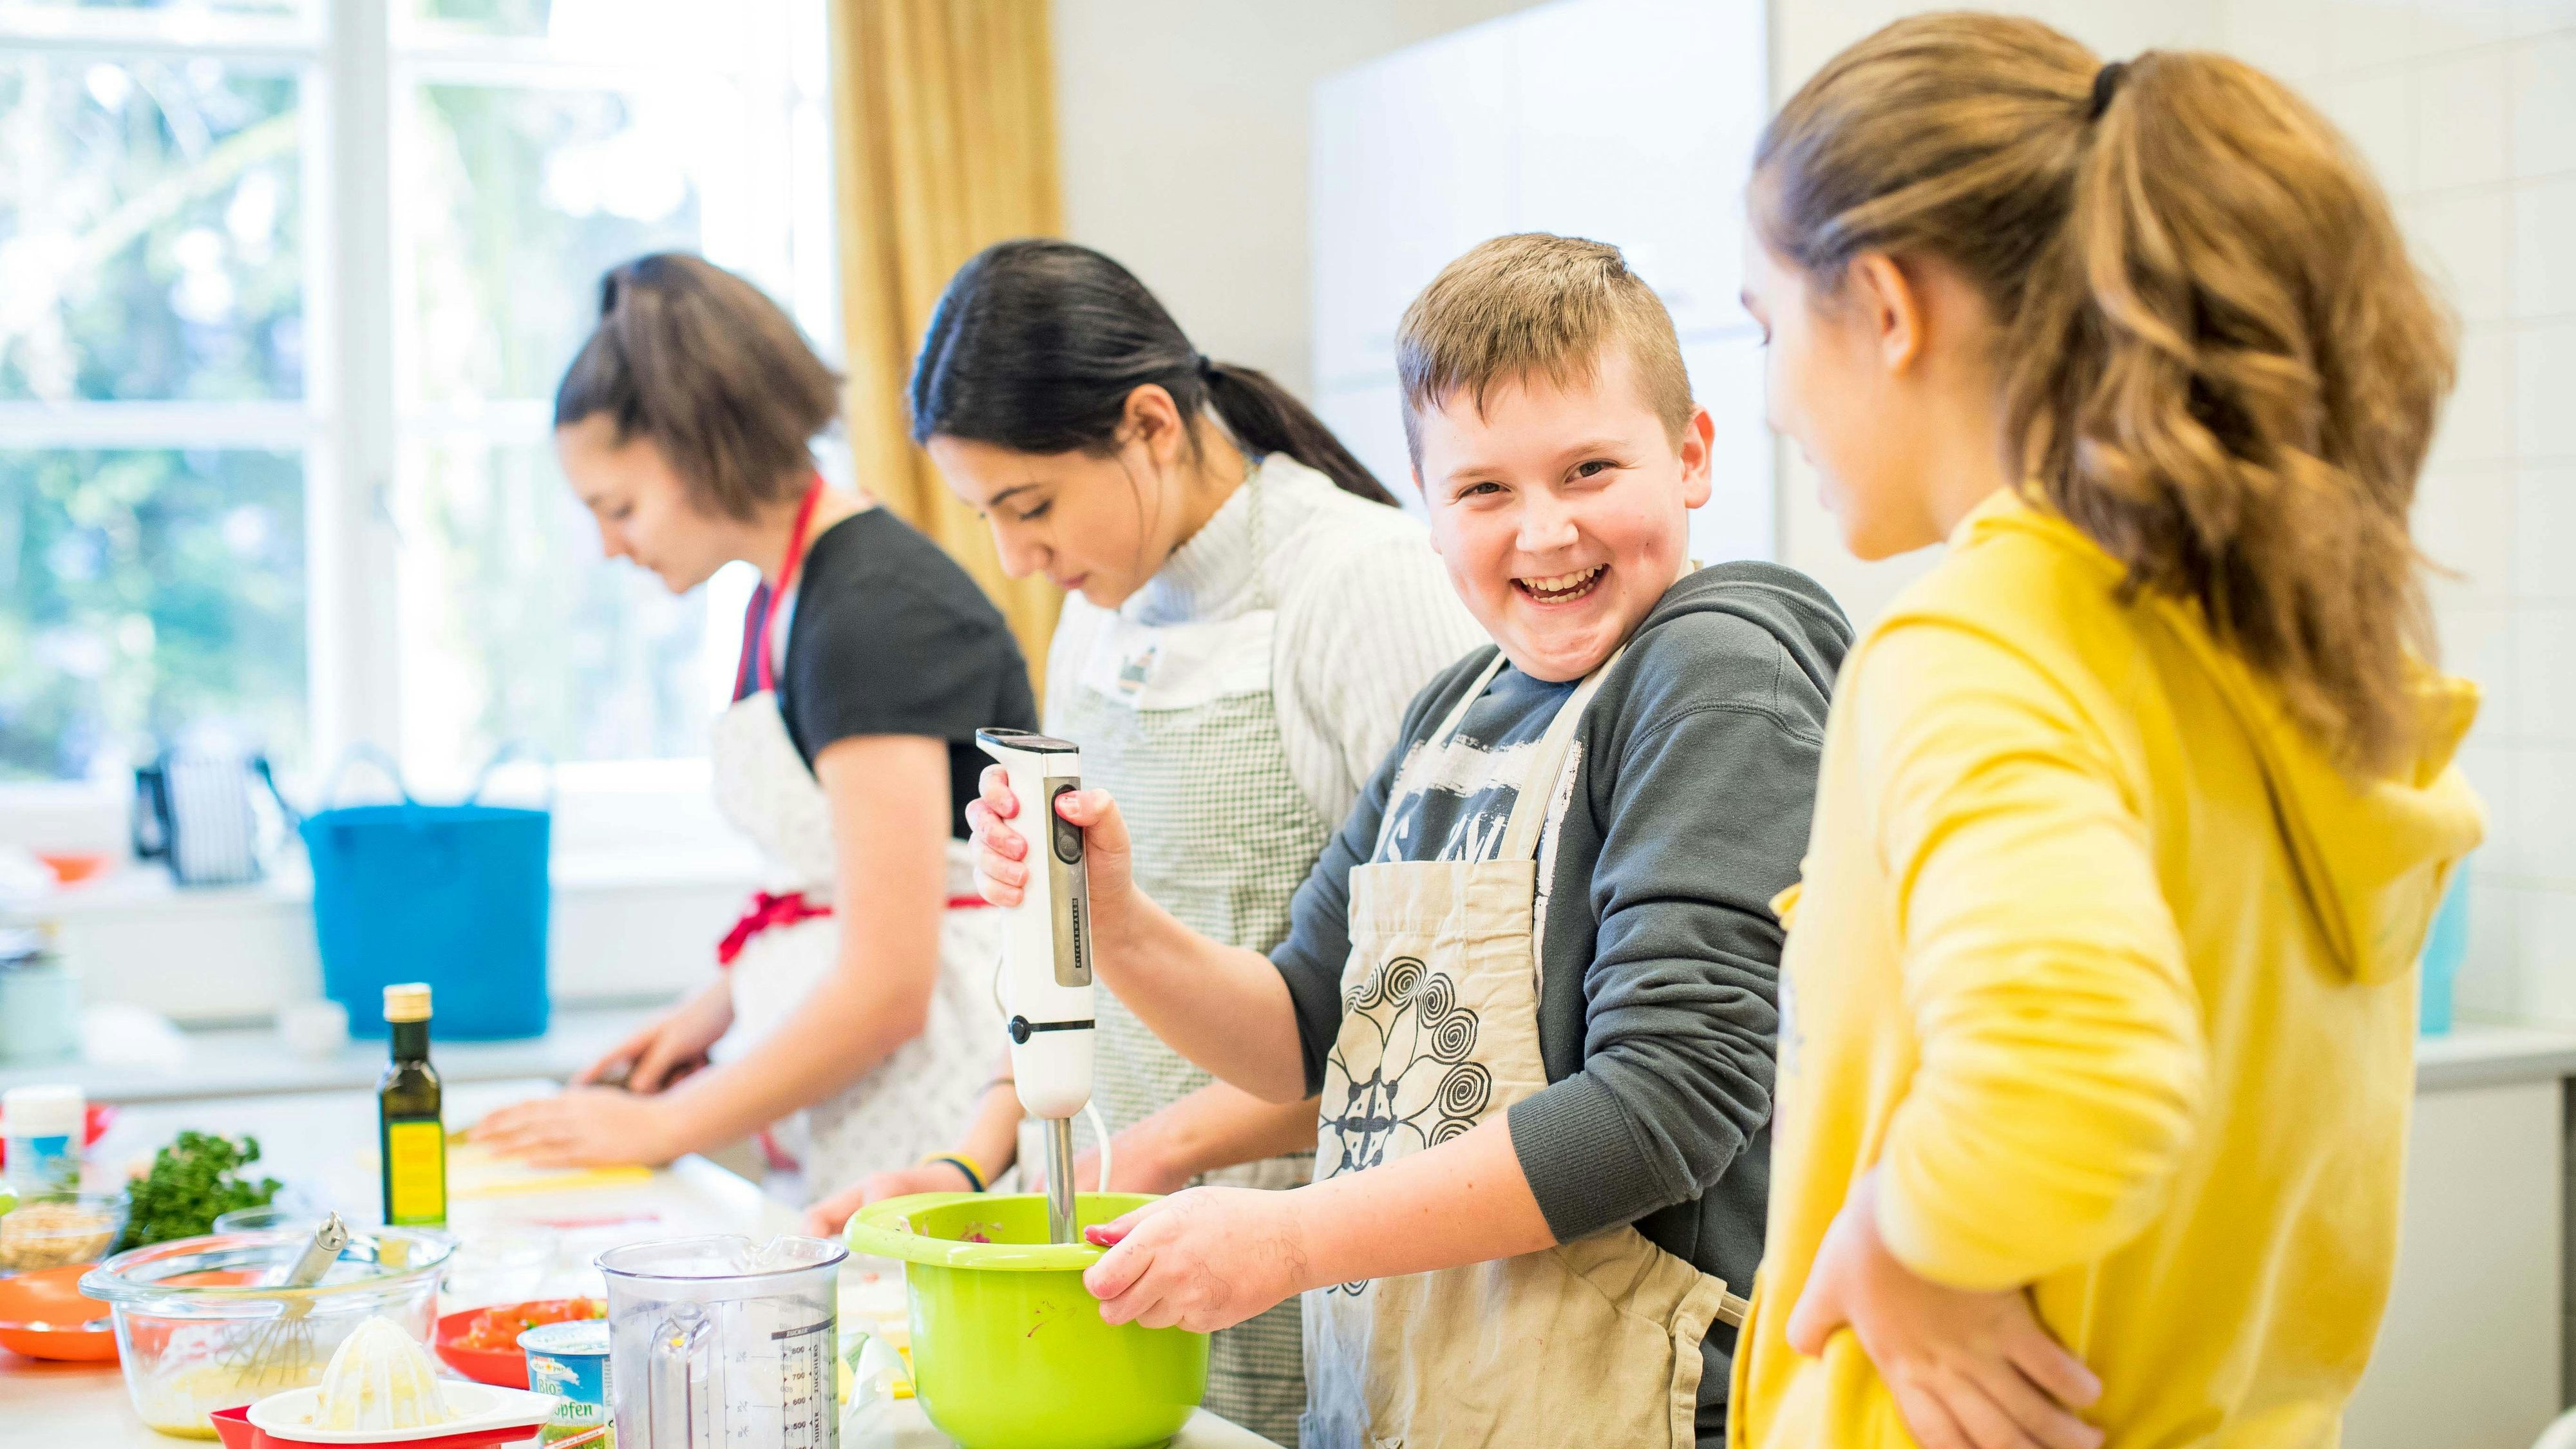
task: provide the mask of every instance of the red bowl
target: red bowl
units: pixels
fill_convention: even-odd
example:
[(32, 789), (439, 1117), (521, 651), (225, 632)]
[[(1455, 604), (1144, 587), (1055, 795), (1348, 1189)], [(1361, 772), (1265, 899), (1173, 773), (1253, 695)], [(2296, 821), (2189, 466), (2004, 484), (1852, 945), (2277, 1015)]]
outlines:
[(487, 1385), (525, 1390), (528, 1386), (525, 1353), (514, 1345), (506, 1349), (482, 1349), (466, 1347), (454, 1341), (463, 1335), (484, 1309), (473, 1308), (441, 1316), (435, 1326), (432, 1345), (445, 1362), (468, 1378)]
[[(247, 1405), (217, 1410), (209, 1416), (216, 1435), (226, 1449), (285, 1449), (312, 1441), (285, 1439), (267, 1434), (249, 1422)], [(496, 1446), (525, 1444), (540, 1431), (523, 1426), (398, 1440), (404, 1449), (492, 1449)]]

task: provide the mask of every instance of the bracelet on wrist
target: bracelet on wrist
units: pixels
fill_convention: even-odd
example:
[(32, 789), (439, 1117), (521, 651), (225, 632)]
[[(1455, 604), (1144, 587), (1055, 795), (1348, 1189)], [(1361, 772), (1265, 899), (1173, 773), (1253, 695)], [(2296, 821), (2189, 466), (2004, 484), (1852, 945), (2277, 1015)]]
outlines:
[(920, 1165), (943, 1164), (953, 1166), (967, 1178), (972, 1191), (979, 1194), (986, 1192), (990, 1178), (975, 1162), (963, 1153), (933, 1153), (921, 1159)]

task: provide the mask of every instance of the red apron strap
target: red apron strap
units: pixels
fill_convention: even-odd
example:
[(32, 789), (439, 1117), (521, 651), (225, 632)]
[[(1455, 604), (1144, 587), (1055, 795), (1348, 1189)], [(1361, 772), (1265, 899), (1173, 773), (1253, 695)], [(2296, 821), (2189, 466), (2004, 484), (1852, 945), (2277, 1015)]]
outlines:
[(801, 503), (793, 526), (779, 577), (770, 587), (767, 603), (751, 641), (754, 658), (754, 677), (760, 691), (774, 690), (774, 670), (769, 642), (771, 627), (777, 612), (793, 583), (804, 552), (806, 533), (824, 488), (823, 481), (819, 474), (812, 479)]

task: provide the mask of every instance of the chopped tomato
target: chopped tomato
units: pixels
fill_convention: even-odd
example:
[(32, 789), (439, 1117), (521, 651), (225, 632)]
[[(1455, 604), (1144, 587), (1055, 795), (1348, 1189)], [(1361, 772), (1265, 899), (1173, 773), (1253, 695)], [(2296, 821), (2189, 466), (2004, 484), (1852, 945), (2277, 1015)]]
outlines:
[(477, 1350), (507, 1350), (515, 1348), (519, 1333), (541, 1324), (605, 1318), (605, 1303), (591, 1299), (559, 1299), (533, 1301), (484, 1309), (467, 1322), (465, 1331), (452, 1341), (459, 1347)]

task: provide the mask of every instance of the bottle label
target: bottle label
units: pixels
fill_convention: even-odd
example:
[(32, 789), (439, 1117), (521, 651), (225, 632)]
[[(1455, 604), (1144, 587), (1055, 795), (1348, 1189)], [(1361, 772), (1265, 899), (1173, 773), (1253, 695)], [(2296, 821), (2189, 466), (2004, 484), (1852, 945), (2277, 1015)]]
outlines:
[(69, 1135), (9, 1137), (7, 1180), (23, 1193), (53, 1193), (78, 1191), (83, 1160)]
[(400, 1226), (437, 1226), (445, 1223), (444, 1130), (441, 1122), (434, 1120), (386, 1123), (385, 1136), (387, 1196), (386, 1217), (389, 1224)]

